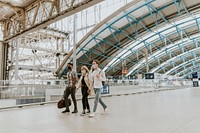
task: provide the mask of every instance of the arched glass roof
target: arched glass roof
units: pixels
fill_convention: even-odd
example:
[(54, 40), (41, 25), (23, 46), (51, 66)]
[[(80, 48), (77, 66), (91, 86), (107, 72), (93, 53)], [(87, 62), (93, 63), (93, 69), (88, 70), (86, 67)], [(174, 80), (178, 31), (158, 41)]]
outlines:
[[(77, 45), (77, 63), (79, 67), (82, 65), (90, 65), (93, 59), (97, 59), (100, 60), (102, 66), (108, 75), (112, 75), (113, 76), (121, 74), (122, 62), (126, 60), (126, 66), (128, 69), (128, 73), (126, 76), (147, 72), (146, 64), (145, 51), (148, 53), (148, 60), (149, 72), (154, 72), (182, 76), (186, 76), (190, 72), (184, 72), (183, 70), (192, 68), (199, 63), (194, 61), (199, 57), (199, 33), (200, 29), (199, 25), (200, 21), (200, 15), (199, 11), (200, 1), (196, 0), (191, 1), (187, 0), (138, 0), (129, 3), (108, 17), (87, 34)], [(72, 51), (66, 58), (61, 67), (62, 68), (66, 62), (72, 60)]]

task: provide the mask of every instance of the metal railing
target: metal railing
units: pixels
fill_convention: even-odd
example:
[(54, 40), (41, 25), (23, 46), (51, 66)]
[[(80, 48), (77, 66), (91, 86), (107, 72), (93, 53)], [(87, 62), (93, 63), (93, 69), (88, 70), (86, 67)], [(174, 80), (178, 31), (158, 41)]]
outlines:
[[(37, 104), (48, 103), (54, 102), (58, 100), (62, 97), (66, 84), (65, 80), (27, 80), (22, 82), (20, 81), (15, 82), (15, 84), (9, 84), (9, 81), (0, 81), (0, 109), (3, 108), (11, 107), (16, 106), (20, 107), (23, 105), (33, 105), (37, 103)], [(192, 81), (188, 80), (148, 80), (140, 79), (142, 80), (135, 79), (137, 80), (107, 80), (106, 84), (110, 86), (112, 94), (120, 92), (126, 92), (126, 89), (123, 87), (120, 88), (120, 86), (128, 86), (125, 88), (131, 88), (135, 89), (142, 88), (151, 88), (155, 89), (164, 88), (171, 88), (180, 86), (181, 87), (191, 87), (192, 85)], [(76, 94), (78, 98), (81, 98), (81, 93), (80, 91)], [(131, 91), (130, 89), (129, 92)]]

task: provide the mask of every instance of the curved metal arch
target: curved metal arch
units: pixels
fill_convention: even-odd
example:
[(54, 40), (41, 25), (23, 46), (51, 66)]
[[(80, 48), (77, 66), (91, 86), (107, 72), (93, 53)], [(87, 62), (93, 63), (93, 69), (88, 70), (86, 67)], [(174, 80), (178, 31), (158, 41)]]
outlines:
[[(177, 70), (181, 69), (185, 69), (184, 70), (188, 67), (185, 66), (188, 66), (192, 64), (194, 66), (197, 64), (195, 63), (200, 61), (200, 57), (199, 56), (195, 58), (194, 58), (191, 60), (190, 60), (178, 65), (177, 67), (176, 65), (176, 69), (175, 69), (171, 72), (177, 73), (175, 75), (179, 73), (180, 73), (182, 72)], [(166, 74), (166, 73), (165, 72), (165, 74)]]
[[(185, 78), (195, 72), (199, 72), (200, 70), (200, 68), (195, 68), (197, 69), (192, 69), (192, 71), (190, 71), (182, 75), (183, 78)], [(191, 69), (190, 68), (190, 70), (191, 70)]]
[[(192, 73), (198, 71), (196, 70), (197, 68), (200, 69), (200, 64), (196, 65), (195, 66), (193, 65), (187, 68), (187, 69), (185, 69), (182, 71), (176, 74), (175, 76), (179, 75), (180, 77), (184, 77), (185, 75), (188, 75), (188, 73)], [(181, 76), (180, 75), (181, 75)]]
[[(140, 62), (140, 65), (138, 64), (136, 69), (141, 67), (140, 65), (144, 65), (145, 64), (145, 60), (143, 59), (143, 61)], [(164, 36), (166, 38), (169, 37), (170, 35), (177, 33), (177, 32), (174, 32), (166, 36), (163, 35), (161, 35)], [(196, 22), (194, 22), (195, 23), (195, 25), (191, 25), (191, 22), (190, 25), (191, 27), (188, 28), (191, 28), (192, 26), (197, 26), (197, 23)], [(192, 20), (189, 21), (193, 21), (196, 20), (196, 18), (193, 18)], [(153, 37), (156, 36), (157, 34), (154, 34), (153, 36), (150, 36), (150, 37)], [(184, 29), (183, 28), (178, 28), (181, 29), (183, 31), (185, 30), (185, 28)], [(155, 43), (157, 40), (155, 42), (152, 42), (148, 44), (152, 44), (153, 45), (153, 43)], [(127, 76), (130, 75), (132, 72), (129, 72), (129, 74), (127, 74)], [(180, 24), (186, 24), (184, 22)], [(159, 33), (166, 31), (166, 30), (162, 31)], [(160, 51), (156, 52), (156, 53), (159, 53)], [(132, 67), (131, 69), (133, 69), (133, 67), (136, 67), (134, 66)], [(191, 38), (187, 36), (187, 38)], [(158, 39), (158, 41), (161, 41)], [(172, 43), (172, 45), (175, 45)], [(149, 39), (148, 37), (147, 39)], [(152, 58), (154, 58), (153, 56)], [(169, 28), (166, 28), (169, 29)], [(125, 57), (128, 58), (128, 57)], [(172, 27), (173, 28), (173, 26)], [(198, 18), (199, 19), (199, 18)], [(187, 21), (188, 22), (188, 21)], [(177, 26), (176, 26), (177, 27)], [(180, 39), (181, 40), (181, 39)], [(130, 55), (131, 56), (131, 55)], [(116, 63), (116, 62), (115, 63)], [(139, 63), (139, 62), (138, 62)], [(132, 70), (133, 71), (133, 70)]]
[[(195, 24), (199, 27), (198, 23)], [(156, 56), (152, 57), (155, 58), (155, 57)], [(116, 63), (115, 61), (114, 63)], [(196, 21), (196, 18), (195, 19)], [(189, 37), (188, 36), (188, 38), (189, 38)], [(158, 57), (157, 56), (157, 58), (158, 58)]]
[[(151, 30), (147, 29), (144, 25), (142, 25), (140, 21), (141, 21), (145, 18), (152, 15), (152, 13), (150, 13), (141, 18), (139, 19), (141, 20), (137, 20), (132, 16), (130, 14), (135, 11), (145, 6), (149, 7), (148, 6), (148, 4), (153, 3), (151, 2), (155, 2), (152, 0), (147, 2), (146, 2), (142, 5), (141, 6), (134, 9), (128, 12), (124, 12), (124, 14), (116, 20), (113, 22), (108, 24), (107, 22), (107, 26), (102, 30), (95, 35), (91, 36), (94, 37), (87, 43), (81, 48), (85, 50), (86, 51), (91, 51), (91, 49), (89, 50), (84, 49), (84, 47), (89, 44), (91, 40), (92, 42), (92, 39), (97, 40), (95, 39), (100, 38), (97, 36), (107, 29), (111, 32), (111, 37), (115, 38), (115, 40), (117, 40), (115, 36), (116, 36), (116, 34), (121, 33), (127, 37), (131, 40), (133, 41), (137, 41), (139, 40), (139, 42), (143, 41), (145, 40), (141, 40), (137, 39), (131, 37), (124, 32), (125, 29), (126, 31), (127, 26), (123, 27), (122, 29), (118, 30), (118, 28), (114, 28), (114, 26), (112, 26), (123, 18), (127, 18), (127, 17), (133, 20), (133, 21), (135, 21), (130, 24), (139, 23), (145, 30), (149, 31)], [(115, 48), (120, 49), (127, 50), (125, 51), (130, 51), (132, 53), (133, 51), (129, 49), (123, 48), (119, 48), (115, 46), (114, 45), (116, 44), (112, 44)], [(172, 3), (174, 4), (174, 2), (171, 3), (169, 4), (164, 7), (162, 7), (158, 10), (161, 10), (173, 4)], [(99, 44), (99, 41), (95, 47), (92, 48), (94, 49), (98, 47), (99, 47), (100, 42)], [(113, 30), (117, 32), (116, 33), (115, 35), (112, 31)], [(122, 59), (119, 57), (115, 58), (118, 59)], [(106, 41), (102, 39), (103, 43), (104, 42)], [(110, 30), (111, 28), (112, 30)], [(79, 52), (81, 52), (80, 50)], [(100, 54), (99, 56), (101, 56)], [(109, 58), (108, 56), (107, 58)]]
[[(195, 52), (199, 49), (200, 45), (196, 44), (194, 44), (196, 48), (190, 50), (179, 54), (180, 55), (177, 55), (171, 58), (165, 62), (164, 62), (152, 70), (151, 69), (150, 73), (154, 73), (158, 71), (161, 67), (163, 67), (168, 64), (173, 65), (170, 63), (175, 61), (173, 60), (176, 60), (178, 58), (179, 59), (183, 57), (184, 57), (184, 55), (188, 54), (192, 54), (192, 56), (195, 56)], [(194, 39), (193, 41), (193, 39), (185, 44), (186, 45), (182, 45), (183, 47), (183, 48), (194, 43), (195, 41), (195, 43), (199, 42), (195, 39), (200, 39), (200, 35), (199, 37)], [(171, 52), (173, 51), (170, 49), (166, 49)], [(173, 49), (176, 50), (178, 49)]]
[(186, 65), (188, 65), (188, 63), (193, 63), (198, 60), (199, 60), (199, 56), (196, 57), (188, 61), (186, 61), (178, 65), (171, 69), (169, 70), (171, 71), (168, 71), (164, 74), (169, 75), (172, 73), (178, 73), (178, 69), (183, 68), (185, 68)]
[[(167, 27), (161, 31), (160, 29), (160, 31), (153, 34), (152, 34), (153, 32), (148, 33), (153, 35), (149, 35), (151, 36), (147, 35), (149, 37), (145, 37), (145, 39), (141, 40), (138, 39), (139, 43), (135, 42), (135, 46), (134, 44), (133, 47), (129, 48), (131, 47), (129, 46), (128, 45), (129, 49), (133, 49), (133, 48), (138, 46), (139, 45), (143, 43), (146, 45), (144, 46), (142, 46), (136, 50), (135, 51), (137, 52), (143, 50), (141, 49), (146, 49), (148, 46), (155, 45), (153, 44), (161, 40), (162, 39), (170, 38), (168, 37), (170, 36), (177, 33), (177, 29), (182, 30), (180, 31), (184, 31), (186, 29), (184, 28), (179, 28), (178, 26), (182, 25), (186, 25), (184, 24), (191, 21), (194, 21), (195, 19), (191, 19), (176, 25), (171, 25), (171, 27)], [(106, 68), (107, 67), (105, 70), (107, 70), (107, 68), (109, 68), (110, 65), (112, 65), (112, 66), (118, 63), (120, 61), (115, 61), (119, 59), (117, 58), (116, 58), (114, 59), (108, 64), (107, 64)], [(131, 56), (132, 56), (131, 52), (130, 55), (127, 56), (127, 53), (125, 53), (129, 50), (125, 51), (127, 50), (121, 50), (123, 51), (119, 54), (121, 54), (123, 53), (124, 55), (122, 56), (120, 55), (122, 59), (126, 59)], [(164, 32), (165, 32), (173, 28), (175, 28), (175, 27), (177, 28), (173, 30), (176, 31), (167, 35), (166, 36), (161, 33)], [(156, 36), (158, 36), (157, 38), (153, 38), (155, 39), (154, 41), (149, 43), (150, 42), (146, 42), (147, 40), (152, 38)], [(196, 22), (192, 22), (195, 24), (193, 25), (190, 24), (192, 23), (187, 24), (190, 25), (191, 27), (188, 28), (190, 28), (193, 26), (196, 26), (197, 25)], [(200, 19), (200, 17), (196, 18), (199, 19)], [(170, 41), (170, 39), (167, 40)], [(185, 35), (187, 36), (186, 33)], [(173, 44), (172, 41), (171, 43)], [(126, 55), (127, 57), (125, 57)]]
[[(92, 32), (90, 32), (86, 37), (79, 42), (77, 46), (78, 48), (77, 56), (80, 57), (79, 53), (82, 51), (85, 51), (88, 49), (89, 49), (93, 46), (87, 44), (90, 43), (90, 42), (95, 40), (95, 38), (93, 37), (98, 37), (98, 38), (101, 36), (98, 36), (99, 34), (92, 33), (95, 34), (95, 35), (96, 36), (91, 36)], [(166, 4), (164, 1), (163, 3), (161, 2), (164, 6), (159, 9), (157, 9), (153, 11), (150, 12), (150, 14), (148, 14), (141, 18), (136, 22), (140, 22), (141, 24), (142, 19), (146, 18), (147, 17), (152, 15), (152, 13), (157, 13), (163, 9), (164, 9), (172, 5), (178, 4), (176, 2), (172, 1), (173, 2)], [(149, 7), (149, 4), (155, 1), (153, 1), (153, 0), (151, 1), (142, 3), (142, 5), (141, 5), (136, 8), (135, 8), (124, 15), (117, 20), (114, 21), (110, 24), (108, 25), (113, 25), (113, 23), (115, 23), (121, 19), (121, 18), (126, 17), (131, 13), (139, 9), (140, 9), (145, 6)], [(57, 73), (61, 68), (62, 67), (63, 67), (65, 63), (69, 58), (72, 54), (72, 52), (70, 52), (70, 53), (64, 61), (61, 66), (58, 70)], [(107, 29), (107, 27), (103, 29), (98, 33), (102, 33), (103, 31), (103, 30)], [(101, 25), (98, 25), (97, 28), (101, 28), (102, 23)], [(162, 19), (165, 21), (166, 21), (166, 20), (163, 15)], [(132, 24), (135, 23), (135, 21), (128, 24), (134, 25)], [(138, 2), (132, 2), (133, 5)], [(86, 46), (88, 47), (84, 50), (85, 46)], [(82, 55), (86, 53), (83, 52), (82, 54)], [(96, 32), (94, 29), (93, 32)], [(122, 11), (122, 10), (123, 9), (119, 10)], [(120, 12), (118, 11), (117, 11), (118, 13)], [(179, 2), (181, 2), (180, 0)], [(143, 28), (145, 28), (144, 26)], [(81, 45), (82, 44), (84, 45)]]
[[(141, 43), (143, 43), (147, 40), (157, 35), (162, 36), (164, 38), (168, 38), (168, 36), (165, 36), (161, 34), (163, 32), (171, 28), (177, 27), (176, 28), (175, 30), (178, 30), (183, 31), (183, 29), (179, 27), (178, 26), (182, 24), (186, 24), (183, 22), (180, 24), (176, 24), (171, 26), (171, 27), (164, 29), (166, 30), (160, 31), (149, 37), (148, 37), (144, 40), (140, 41), (137, 45)], [(119, 63), (119, 61), (118, 58), (117, 58), (113, 60), (116, 60), (114, 61), (110, 61), (113, 63), (110, 63), (106, 66), (107, 68), (103, 70), (106, 70), (110, 65), (113, 65), (117, 63), (116, 59), (117, 60), (118, 60)], [(185, 22), (194, 21), (198, 21), (196, 20), (200, 18), (195, 17), (194, 18), (188, 21)], [(192, 22), (195, 23), (195, 26), (199, 26), (197, 22)], [(157, 38), (159, 42), (161, 39), (160, 37), (160, 40), (158, 36)], [(147, 43), (146, 41), (146, 43), (151, 45), (151, 43)], [(174, 32), (176, 33), (179, 31)], [(123, 52), (126, 53), (126, 51)], [(124, 58), (123, 56), (122, 58)]]
[[(160, 50), (156, 52), (152, 55), (150, 56), (148, 64), (149, 63), (153, 63), (150, 61), (152, 61), (156, 58), (162, 57), (162, 56), (167, 54), (171, 52), (171, 54), (173, 50), (177, 50), (178, 49), (183, 50), (184, 47), (182, 47), (186, 44), (188, 44), (188, 45), (192, 43), (192, 42), (195, 42), (198, 37), (196, 37), (196, 35), (195, 34), (194, 38), (192, 38), (188, 37), (183, 40), (179, 40), (179, 42), (173, 43), (164, 47)], [(145, 59), (141, 60), (140, 63), (139, 61), (137, 65), (132, 67), (131, 69), (132, 69), (127, 75), (127, 76), (133, 73), (133, 71), (139, 69), (137, 68), (141, 68), (141, 69), (145, 67), (146, 61), (145, 63)], [(191, 42), (191, 43), (187, 42), (190, 40)]]
[[(80, 45), (78, 45), (79, 48), (77, 53), (77, 57), (81, 57), (84, 53), (86, 58), (90, 59), (89, 56), (85, 54), (87, 52), (89, 53), (93, 53), (97, 55), (96, 57), (98, 57), (98, 56), (103, 58), (106, 60), (111, 57), (114, 57), (113, 54), (107, 56), (106, 54), (101, 54), (101, 52), (95, 53), (97, 51), (93, 51), (93, 46), (101, 49), (104, 49), (102, 48), (101, 47), (101, 43), (99, 42), (105, 41), (104, 37), (102, 40), (101, 33), (104, 31), (101, 29), (99, 33), (99, 35), (96, 34), (98, 33), (93, 33), (89, 35), (86, 35), (89, 37), (84, 40), (81, 41), (82, 43), (79, 43)], [(127, 20), (127, 21), (131, 19), (135, 22), (137, 21), (144, 30), (145, 28), (145, 31), (141, 33), (143, 33), (146, 31), (152, 33), (146, 26), (145, 24), (141, 24), (143, 19), (146, 17), (152, 17), (155, 15), (152, 13), (158, 13), (159, 15), (161, 10), (166, 8), (167, 6), (174, 5), (176, 6), (177, 2), (177, 1), (176, 1), (170, 2), (166, 4), (163, 4), (161, 8), (157, 9), (151, 6), (151, 2), (152, 3), (155, 1), (150, 1), (148, 4), (147, 2), (143, 3), (143, 6), (137, 7), (137, 9), (141, 8), (144, 6), (145, 6), (150, 9), (149, 10), (149, 14), (142, 17), (138, 20), (133, 17), (132, 15), (128, 15), (127, 13), (124, 13), (123, 16), (119, 17), (121, 18), (125, 16)], [(116, 21), (115, 19), (111, 24), (107, 24), (106, 30), (107, 29), (112, 37), (112, 39), (117, 42), (115, 47), (115, 44), (108, 44), (111, 45), (116, 49), (116, 48), (120, 50), (120, 42), (118, 42), (117, 41), (119, 39), (115, 37), (118, 35), (118, 33), (122, 33), (125, 36), (130, 40), (133, 41), (137, 41), (136, 39), (125, 32), (124, 32), (127, 26), (134, 28), (134, 27), (131, 26), (131, 23), (133, 26), (133, 22), (129, 23), (124, 27), (120, 28), (120, 30), (114, 26), (113, 25), (114, 22), (117, 22), (121, 20), (119, 19)], [(159, 40), (164, 40), (165, 37), (157, 32), (157, 34), (155, 35), (159, 36)], [(143, 42), (143, 46), (145, 47), (152, 46), (147, 43), (146, 43), (142, 40), (138, 40), (141, 42)], [(129, 46), (127, 50), (131, 53), (139, 52), (141, 51), (135, 51), (132, 49), (130, 49)], [(160, 18), (164, 20), (164, 22), (168, 23), (168, 19), (167, 21), (164, 16), (160, 15), (163, 16)], [(94, 42), (95, 46), (90, 45), (90, 40)], [(179, 28), (175, 25), (178, 34), (180, 33)], [(118, 58), (117, 59), (118, 61), (123, 60), (122, 56)], [(155, 22), (155, 24), (154, 28), (157, 27), (158, 29), (158, 23)], [(180, 11), (178, 7), (176, 11)], [(158, 21), (156, 20), (158, 19), (154, 18), (155, 21)], [(179, 2), (181, 3), (183, 1), (178, 1)], [(100, 26), (99, 26), (99, 28), (103, 28)], [(187, 8), (185, 11), (187, 12)], [(154, 10), (152, 11), (150, 11), (150, 10)], [(129, 10), (128, 14), (130, 12)], [(181, 14), (180, 12), (179, 16)], [(100, 38), (100, 40), (97, 39)], [(81, 44), (83, 43), (83, 45), (81, 45)], [(125, 53), (127, 52), (126, 50)], [(68, 58), (70, 57), (69, 55)], [(84, 61), (83, 64), (85, 63)], [(116, 51), (118, 51), (117, 49)], [(169, 40), (170, 42), (170, 39)], [(81, 63), (81, 60), (80, 61)]]
[[(165, 74), (169, 75), (167, 74), (173, 73), (180, 67), (184, 67), (184, 64), (188, 62), (187, 60), (186, 62), (182, 62), (184, 63), (177, 65), (179, 66), (176, 66), (165, 73)], [(196, 60), (196, 58), (195, 58), (190, 61), (192, 61)]]
[[(77, 53), (77, 58), (78, 58), (86, 53), (82, 52), (82, 51), (84, 51), (83, 49), (87, 46), (86, 50), (87, 49), (91, 49), (94, 45), (96, 45), (95, 43), (91, 44), (89, 44), (93, 41), (95, 42), (96, 38), (102, 38), (99, 36), (97, 36), (107, 29), (107, 25), (105, 28), (104, 25), (105, 24), (110, 20), (116, 17), (117, 16), (126, 9), (127, 9), (135, 5), (138, 5), (136, 4), (140, 2), (143, 0), (137, 0), (133, 1), (129, 3), (115, 12), (105, 19), (89, 32), (87, 33), (85, 37), (80, 40), (76, 46), (77, 48), (78, 53), (77, 51), (76, 55)], [(69, 63), (69, 59), (72, 58), (73, 51), (71, 51), (65, 58), (62, 63), (61, 65), (56, 72), (57, 74), (60, 73), (61, 69), (63, 69), (65, 66), (68, 61)], [(137, 10), (143, 6), (145, 6), (145, 3), (144, 5), (137, 7), (134, 8), (134, 10)], [(152, 0), (147, 3), (149, 3), (155, 1), (153, 0)], [(114, 21), (112, 24), (116, 22), (118, 21)], [(129, 11), (129, 14), (131, 11), (133, 10)], [(120, 20), (122, 18), (121, 16)], [(80, 54), (81, 51), (82, 53)], [(98, 31), (99, 30), (101, 31)]]

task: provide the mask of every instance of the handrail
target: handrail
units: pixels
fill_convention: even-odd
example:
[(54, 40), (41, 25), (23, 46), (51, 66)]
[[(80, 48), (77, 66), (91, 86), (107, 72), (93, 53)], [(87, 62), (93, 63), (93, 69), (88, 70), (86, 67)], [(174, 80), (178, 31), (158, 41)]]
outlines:
[[(42, 105), (51, 103), (55, 103), (62, 97), (63, 93), (64, 90), (66, 86), (64, 80), (57, 85), (56, 84), (50, 85), (46, 83), (48, 82), (39, 82), (42, 84), (18, 84), (10, 86), (6, 86), (0, 87), (0, 109), (13, 108), (18, 108), (26, 106), (38, 105)], [(179, 80), (181, 81), (175, 80), (168, 81), (166, 80), (160, 80), (155, 82), (155, 80), (147, 80), (142, 79), (138, 80), (128, 80), (122, 81), (124, 80), (118, 80), (118, 82), (117, 82), (113, 80), (107, 80), (107, 83), (111, 89), (111, 91), (109, 91), (111, 95), (105, 95), (104, 93), (104, 96), (112, 96), (116, 94), (117, 95), (123, 91), (128, 94), (127, 89), (124, 88), (134, 88), (140, 90), (140, 88), (147, 89), (151, 88), (153, 90), (162, 90), (163, 88), (167, 88), (169, 89), (179, 87), (179, 88), (190, 87), (192, 86), (192, 81), (188, 80)], [(81, 98), (81, 94), (80, 90), (77, 94), (79, 100)], [(47, 80), (51, 83), (55, 83), (56, 80), (51, 80), (53, 81)], [(120, 89), (115, 89), (118, 88)], [(89, 97), (92, 98), (94, 97)]]

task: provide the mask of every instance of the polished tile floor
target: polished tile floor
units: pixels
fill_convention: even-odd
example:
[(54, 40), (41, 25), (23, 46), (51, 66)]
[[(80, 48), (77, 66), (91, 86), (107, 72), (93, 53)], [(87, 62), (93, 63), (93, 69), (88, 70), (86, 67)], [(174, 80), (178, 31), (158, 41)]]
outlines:
[[(55, 104), (49, 105), (29, 107), (18, 109), (14, 109), (4, 110), (0, 111), (0, 133), (200, 133), (200, 88), (188, 88), (186, 89), (170, 90), (166, 91), (147, 93), (138, 94), (107, 97), (103, 98), (104, 102), (108, 105), (109, 111), (107, 115), (101, 115), (102, 108), (99, 104), (96, 116), (94, 118), (90, 118), (87, 116), (80, 116), (81, 108), (82, 106), (81, 101), (78, 101), (79, 110), (79, 114), (62, 114), (61, 112), (62, 110), (57, 109)], [(93, 99), (90, 99), (90, 105), (93, 106)]]

